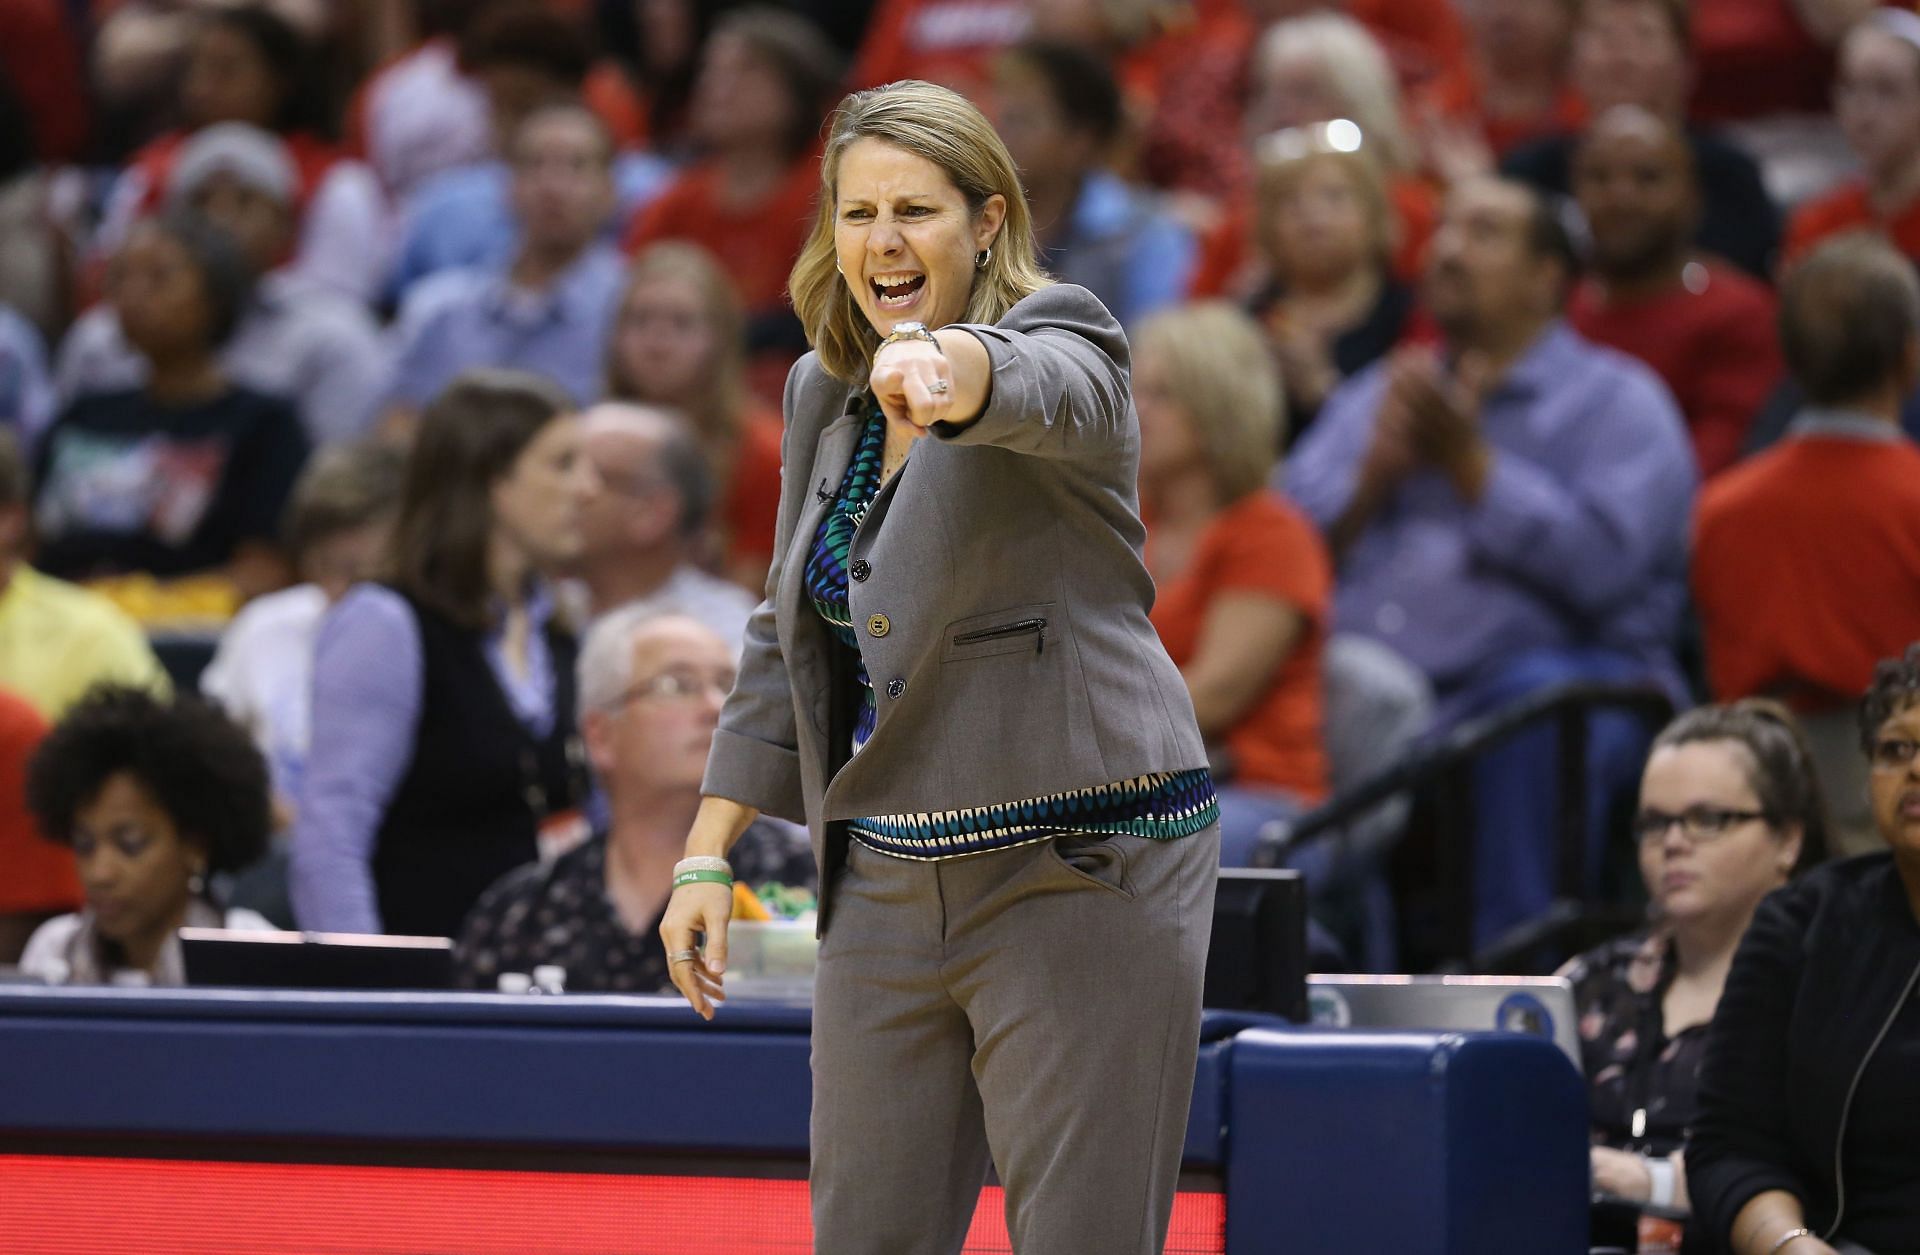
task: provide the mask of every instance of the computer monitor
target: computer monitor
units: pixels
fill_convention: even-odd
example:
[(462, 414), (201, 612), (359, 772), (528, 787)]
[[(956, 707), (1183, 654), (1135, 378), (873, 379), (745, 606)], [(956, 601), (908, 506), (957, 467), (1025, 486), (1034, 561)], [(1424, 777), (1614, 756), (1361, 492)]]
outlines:
[(248, 932), (183, 927), (180, 932), (184, 970), (189, 986), (375, 990), (442, 990), (452, 987), (452, 942), (446, 938), (283, 932)]
[(1207, 1008), (1269, 1012), (1299, 1023), (1308, 1020), (1307, 894), (1301, 873), (1286, 869), (1222, 868), (1219, 873), (1203, 999)]

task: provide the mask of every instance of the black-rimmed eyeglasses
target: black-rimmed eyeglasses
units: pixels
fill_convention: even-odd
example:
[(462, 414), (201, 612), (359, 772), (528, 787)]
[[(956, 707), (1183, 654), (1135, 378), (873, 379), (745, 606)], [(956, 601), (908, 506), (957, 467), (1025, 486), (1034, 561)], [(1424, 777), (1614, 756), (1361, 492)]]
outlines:
[(1715, 840), (1743, 824), (1768, 819), (1768, 815), (1762, 811), (1703, 806), (1693, 806), (1677, 814), (1651, 809), (1643, 809), (1634, 817), (1633, 830), (1638, 841), (1644, 845), (1653, 844), (1663, 840), (1670, 829), (1677, 823), (1688, 841), (1695, 844)]

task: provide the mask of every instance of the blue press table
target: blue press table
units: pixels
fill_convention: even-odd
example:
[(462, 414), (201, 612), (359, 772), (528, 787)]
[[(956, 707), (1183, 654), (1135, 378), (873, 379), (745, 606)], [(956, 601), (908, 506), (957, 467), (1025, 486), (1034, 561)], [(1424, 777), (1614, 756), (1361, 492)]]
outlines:
[[(687, 1171), (792, 1176), (803, 1168), (807, 1147), (809, 1010), (799, 1006), (733, 1004), (707, 1026), (675, 999), (606, 997), (506, 998), (490, 995), (0, 988), (0, 1193), (9, 1154), (179, 1155), (204, 1146), (207, 1157), (472, 1162), (475, 1155), (595, 1164), (606, 1172), (626, 1160)], [(1185, 1153), (1189, 1177), (1225, 1192), (1226, 1249), (1234, 1255), (1576, 1255), (1587, 1247), (1586, 1099), (1578, 1073), (1549, 1042), (1509, 1034), (1381, 1033), (1293, 1028), (1269, 1017), (1207, 1013)]]

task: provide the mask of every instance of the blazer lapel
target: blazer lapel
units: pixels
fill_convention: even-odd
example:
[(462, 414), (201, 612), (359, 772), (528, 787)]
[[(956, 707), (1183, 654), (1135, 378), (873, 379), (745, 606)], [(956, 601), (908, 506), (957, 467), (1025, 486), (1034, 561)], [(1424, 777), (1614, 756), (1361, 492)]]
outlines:
[(849, 397), (848, 410), (822, 430), (816, 443), (807, 489), (808, 495), (789, 545), (777, 598), (780, 622), (788, 626), (789, 638), (783, 642), (790, 670), (811, 680), (802, 689), (812, 695), (810, 714), (817, 731), (824, 737), (829, 724), (829, 641), (825, 624), (817, 617), (807, 595), (805, 570), (811, 547), (855, 452), (864, 417)]

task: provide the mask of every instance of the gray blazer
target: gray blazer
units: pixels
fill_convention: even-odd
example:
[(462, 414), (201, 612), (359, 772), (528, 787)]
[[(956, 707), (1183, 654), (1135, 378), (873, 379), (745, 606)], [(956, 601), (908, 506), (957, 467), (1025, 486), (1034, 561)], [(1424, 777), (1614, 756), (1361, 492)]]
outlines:
[(1004, 803), (1207, 764), (1188, 692), (1147, 617), (1155, 592), (1141, 558), (1144, 531), (1137, 509), (1138, 422), (1129, 392), (1130, 348), (1116, 320), (1087, 290), (1062, 283), (1021, 300), (995, 325), (969, 325), (993, 363), (990, 397), (980, 419), (962, 429), (936, 425), (875, 499), (851, 546), (850, 607), (877, 702), (877, 725), (862, 751), (831, 776), (833, 709), (833, 641), (807, 595), (802, 575), (814, 537), (849, 464), (864, 422), (866, 392), (830, 377), (811, 353), (794, 366), (786, 386), (781, 501), (767, 597), (750, 620), (738, 681), (720, 716), (702, 791), (808, 824), (821, 874), (823, 929), (832, 877), (844, 854), (842, 820)]

